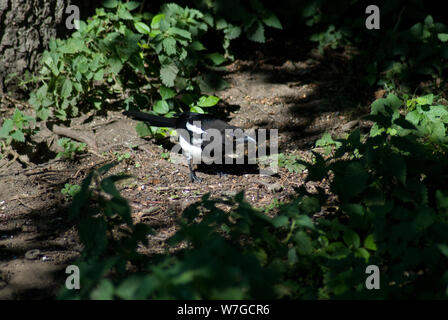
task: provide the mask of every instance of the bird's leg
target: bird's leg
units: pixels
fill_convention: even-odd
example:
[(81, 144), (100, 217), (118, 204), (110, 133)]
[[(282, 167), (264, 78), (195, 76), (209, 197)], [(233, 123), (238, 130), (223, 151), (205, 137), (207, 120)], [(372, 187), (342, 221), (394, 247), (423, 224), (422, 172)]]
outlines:
[(203, 180), (196, 176), (196, 175), (193, 170), (192, 166), (191, 161), (188, 162), (190, 178), (191, 182), (200, 182)]
[(218, 164), (217, 173), (217, 174), (219, 178), (222, 178), (228, 175), (225, 172), (224, 168), (224, 164), (220, 164), (219, 166)]
[(228, 175), (222, 171), (218, 171), (217, 173), (219, 178), (223, 178), (224, 177)]

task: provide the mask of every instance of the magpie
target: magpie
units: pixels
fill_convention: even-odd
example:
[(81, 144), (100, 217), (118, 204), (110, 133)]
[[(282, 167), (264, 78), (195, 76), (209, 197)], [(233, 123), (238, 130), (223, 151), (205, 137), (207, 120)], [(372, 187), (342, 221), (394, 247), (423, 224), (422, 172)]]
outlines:
[[(231, 125), (224, 121), (216, 118), (211, 115), (191, 112), (186, 112), (175, 114), (173, 118), (158, 116), (131, 109), (122, 113), (136, 120), (142, 121), (152, 126), (174, 128), (179, 136), (179, 143), (188, 161), (189, 173), (191, 182), (200, 182), (201, 180), (195, 173), (192, 167), (192, 160), (196, 159), (204, 160), (209, 163), (219, 157), (226, 157), (235, 158), (239, 156), (234, 153), (235, 146), (245, 143), (252, 143), (256, 144), (256, 140), (244, 132), (241, 128)], [(213, 154), (216, 150), (222, 154)], [(209, 145), (213, 142), (215, 142), (214, 146)], [(219, 148), (208, 148), (210, 146)]]

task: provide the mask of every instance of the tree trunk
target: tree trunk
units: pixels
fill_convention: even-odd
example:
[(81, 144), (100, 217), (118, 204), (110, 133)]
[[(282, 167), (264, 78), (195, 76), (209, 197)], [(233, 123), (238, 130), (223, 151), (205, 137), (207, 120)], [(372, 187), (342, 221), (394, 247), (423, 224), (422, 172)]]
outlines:
[(65, 7), (69, 4), (70, 0), (0, 0), (0, 92), (7, 92), (12, 95), (17, 97), (19, 92), (17, 85), (26, 70), (33, 72), (38, 64), (41, 54), (48, 45), (50, 38), (55, 37), (58, 32), (64, 25)]

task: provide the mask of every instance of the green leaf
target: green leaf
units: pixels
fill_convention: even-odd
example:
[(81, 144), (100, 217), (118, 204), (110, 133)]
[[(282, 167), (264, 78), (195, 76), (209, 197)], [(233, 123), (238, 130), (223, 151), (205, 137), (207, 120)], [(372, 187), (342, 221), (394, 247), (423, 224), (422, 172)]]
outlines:
[(167, 100), (172, 98), (176, 96), (176, 91), (170, 88), (168, 88), (162, 85), (159, 89), (159, 92), (163, 100)]
[(442, 244), (438, 244), (437, 246), (441, 252), (444, 256), (448, 257), (448, 245)]
[(311, 218), (305, 215), (299, 215), (295, 220), (296, 224), (299, 226), (311, 229), (315, 229), (314, 224)]
[(266, 16), (263, 19), (264, 24), (270, 27), (276, 28), (278, 29), (282, 29), (282, 26), (279, 20), (272, 12), (268, 12)]
[(429, 208), (422, 207), (416, 214), (413, 223), (416, 229), (420, 231), (426, 229), (434, 223), (435, 219), (435, 215), (433, 211)]
[(172, 35), (176, 35), (186, 39), (191, 40), (191, 34), (189, 31), (175, 27), (170, 27), (167, 32)]
[(335, 145), (337, 148), (342, 145), (342, 143), (338, 141), (333, 140), (333, 139), (330, 133), (326, 132), (325, 132), (320, 139), (317, 140), (315, 144), (316, 147), (323, 147), (331, 145)]
[(386, 158), (385, 163), (385, 170), (389, 175), (397, 177), (402, 184), (405, 184), (406, 182), (407, 168), (406, 163), (402, 156), (398, 154), (392, 154)]
[(163, 14), (159, 14), (155, 16), (154, 16), (151, 23), (151, 28), (155, 29), (159, 28), (160, 23), (165, 17), (165, 15)]
[(61, 97), (65, 98), (69, 97), (71, 93), (73, 88), (71, 80), (68, 78), (66, 78), (63, 83), (61, 90)]
[(225, 19), (221, 18), (216, 21), (216, 26), (215, 26), (217, 30), (221, 30), (227, 27), (228, 24), (227, 23)]
[(123, 299), (133, 300), (137, 297), (135, 297), (138, 290), (142, 285), (142, 278), (138, 276), (131, 276), (122, 281), (122, 283), (117, 287), (116, 292), (117, 296)]
[(355, 232), (351, 230), (346, 230), (343, 235), (343, 239), (346, 245), (350, 247), (351, 246), (355, 248), (359, 248), (360, 244), (360, 239), (359, 235)]
[(103, 6), (107, 8), (114, 8), (118, 6), (118, 1), (116, 0), (104, 0), (102, 3)]
[(149, 26), (142, 22), (136, 22), (135, 21), (134, 26), (139, 33), (144, 34), (148, 34), (150, 33), (150, 29)]
[(416, 98), (416, 102), (421, 105), (431, 105), (433, 102), (434, 96), (433, 94), (429, 94), (424, 96)]
[(439, 33), (438, 35), (438, 39), (443, 42), (447, 42), (448, 40), (448, 33)]
[(369, 175), (366, 170), (361, 163), (357, 162), (353, 162), (345, 166), (344, 164), (339, 163), (339, 165), (344, 165), (344, 167), (339, 168), (338, 164), (334, 164), (335, 168), (337, 171), (331, 185), (332, 190), (336, 193), (343, 197), (350, 198), (359, 194), (364, 191)]
[(370, 254), (366, 249), (362, 248), (357, 248), (356, 252), (355, 253), (355, 257), (357, 257), (364, 258), (367, 263), (370, 257)]
[(176, 40), (172, 37), (168, 37), (163, 40), (162, 43), (164, 50), (168, 55), (172, 55), (176, 54)]
[(229, 40), (232, 40), (238, 38), (241, 34), (241, 29), (239, 26), (229, 25), (225, 32)]
[(367, 236), (364, 241), (364, 246), (365, 248), (376, 252), (377, 248), (376, 244), (374, 240), (374, 236), (375, 235), (371, 234)]
[(427, 112), (428, 118), (430, 118), (432, 121), (439, 122), (441, 117), (446, 116), (448, 116), (448, 109), (446, 106), (442, 105), (434, 105), (436, 106), (431, 106), (429, 112)]
[(399, 118), (394, 121), (395, 124), (403, 128), (404, 129), (414, 130), (418, 129), (416, 127), (411, 121), (404, 118)]
[(42, 108), (36, 111), (36, 116), (40, 119), (45, 120), (43, 121), (47, 120), (50, 114), (50, 109), (48, 108)]
[(342, 210), (350, 215), (357, 216), (363, 216), (364, 214), (364, 210), (363, 206), (359, 204), (345, 203), (346, 204), (342, 204), (341, 207)]
[(397, 96), (393, 94), (389, 94), (386, 98), (382, 98), (375, 101), (371, 104), (371, 115), (376, 115), (381, 114), (385, 116), (389, 117), (387, 110), (391, 110), (393, 113), (393, 119), (395, 119), (399, 117), (399, 107), (403, 105), (403, 102)]
[(205, 55), (206, 58), (210, 59), (213, 63), (214, 65), (218, 65), (222, 64), (226, 60), (222, 54), (218, 53), (213, 53)]
[(272, 221), (275, 228), (278, 228), (287, 226), (289, 223), (289, 218), (286, 216), (281, 215), (274, 217), (273, 221)]
[(164, 100), (158, 100), (153, 107), (153, 111), (159, 114), (165, 114), (169, 112), (169, 107), (168, 103)]
[(48, 85), (46, 84), (42, 85), (36, 92), (36, 98), (39, 100), (43, 100), (44, 98), (47, 94), (48, 89)]
[(424, 22), (426, 26), (431, 27), (434, 25), (434, 21), (431, 15), (429, 15), (425, 18)]
[(291, 265), (296, 264), (298, 260), (296, 250), (294, 247), (290, 247), (288, 251), (288, 263)]
[(136, 131), (140, 137), (144, 137), (149, 136), (151, 135), (151, 131), (149, 127), (145, 123), (141, 122), (138, 122), (136, 126)]
[(249, 39), (255, 42), (264, 43), (265, 41), (264, 28), (261, 22), (257, 20), (251, 24), (249, 28), (247, 28), (246, 32), (248, 39)]
[[(97, 256), (103, 252), (107, 247), (108, 241), (106, 233), (107, 231), (107, 226), (103, 218), (93, 218), (92, 217), (85, 219), (81, 219), (78, 228), (79, 237), (81, 241), (86, 247), (84, 250), (90, 251), (90, 254)], [(75, 195), (73, 202), (77, 199), (82, 196), (82, 191)]]
[(418, 111), (419, 110), (415, 110), (411, 112), (407, 113), (405, 119), (415, 126), (419, 126), (418, 125), (422, 117)]
[(0, 138), (7, 138), (10, 134), (13, 128), (13, 120), (11, 119), (6, 119), (3, 123), (2, 127), (0, 130)]
[(114, 296), (114, 287), (111, 281), (107, 279), (102, 279), (99, 284), (90, 294), (90, 298), (94, 300), (112, 300)]
[(12, 136), (13, 140), (20, 142), (24, 142), (25, 141), (25, 137), (23, 132), (20, 130), (16, 130), (12, 135), (11, 133), (11, 138)]
[(202, 96), (199, 100), (197, 104), (200, 107), (210, 107), (216, 105), (220, 99), (221, 98), (219, 98), (215, 96)]
[(448, 196), (445, 196), (444, 193), (439, 190), (436, 191), (437, 208), (441, 211), (444, 210), (442, 211), (448, 212)]
[(206, 49), (201, 42), (197, 41), (193, 41), (190, 46), (191, 48), (192, 49), (196, 51), (201, 51), (206, 50)]
[(201, 114), (205, 114), (205, 112), (202, 108), (197, 106), (194, 106), (190, 108), (190, 112), (200, 113)]
[(129, 206), (127, 200), (123, 198), (120, 196), (114, 196), (107, 204), (110, 209), (112, 214), (118, 214), (130, 227), (132, 224), (131, 211)]
[(117, 57), (113, 57), (109, 59), (108, 59), (107, 63), (110, 67), (111, 72), (115, 74), (118, 74), (121, 70), (123, 66), (123, 64), (120, 59), (116, 58)]
[[(106, 174), (112, 168), (118, 164), (118, 162), (112, 162), (104, 165), (98, 169), (98, 172), (102, 175)], [(89, 180), (86, 180), (86, 188), (88, 185)], [(83, 182), (84, 184), (84, 181)]]
[(164, 84), (168, 87), (173, 87), (174, 85), (174, 81), (179, 71), (178, 67), (173, 63), (169, 64), (163, 65), (162, 66), (160, 70), (160, 76), (163, 84)]
[(312, 241), (311, 240), (307, 233), (303, 231), (298, 231), (294, 237), (295, 242), (297, 246), (298, 247), (296, 247), (300, 254), (302, 254), (307, 255), (312, 253), (313, 249)]
[(19, 109), (16, 108), (13, 117), (13, 121), (15, 125), (18, 129), (22, 129), (23, 125), (23, 121), (24, 119), (22, 114)]
[(97, 81), (103, 80), (104, 74), (104, 69), (101, 69), (97, 71), (94, 75), (93, 79)]
[(131, 1), (124, 3), (124, 4), (129, 11), (131, 11), (139, 7), (140, 5), (140, 3), (135, 1)]
[(65, 45), (60, 48), (61, 51), (68, 54), (72, 54), (83, 51), (83, 50), (87, 50), (84, 43), (81, 39), (71, 38), (72, 39), (68, 39)]
[(117, 198), (121, 198), (120, 194), (116, 188), (115, 184), (118, 180), (119, 181), (131, 178), (133, 176), (127, 175), (113, 175), (103, 179), (101, 182), (101, 188), (107, 193)]

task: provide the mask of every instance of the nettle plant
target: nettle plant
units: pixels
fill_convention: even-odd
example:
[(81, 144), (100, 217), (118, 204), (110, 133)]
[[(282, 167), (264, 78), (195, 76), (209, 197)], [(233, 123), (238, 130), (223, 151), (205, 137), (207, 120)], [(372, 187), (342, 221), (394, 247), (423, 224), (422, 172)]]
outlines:
[[(319, 219), (318, 223), (324, 232), (324, 246), (329, 254), (331, 270), (324, 276), (326, 288), (323, 295), (359, 298), (373, 296), (386, 298), (395, 297), (446, 297), (448, 254), (448, 190), (446, 184), (448, 177), (446, 151), (446, 106), (430, 106), (433, 102), (431, 95), (407, 101), (416, 108), (406, 115), (401, 114), (406, 102), (391, 94), (386, 98), (373, 102), (371, 114), (368, 118), (374, 122), (369, 135), (362, 139), (358, 128), (345, 139), (340, 139), (333, 156), (325, 160), (317, 152), (315, 164), (308, 165), (309, 174), (307, 180), (320, 181), (325, 178), (330, 180), (330, 192), (337, 196), (335, 218)], [(373, 294), (367, 292), (361, 279), (365, 264), (377, 264), (381, 271), (381, 290)]]
[[(140, 49), (137, 44), (140, 38), (130, 27), (134, 18), (129, 12), (137, 7), (139, 3), (129, 2), (124, 4), (116, 2), (115, 11), (109, 12), (102, 8), (96, 10), (96, 14), (86, 23), (80, 20), (80, 27), (68, 40), (54, 39), (50, 41), (49, 50), (44, 52), (42, 57), (40, 74), (38, 79), (42, 84), (37, 91), (31, 93), (29, 103), (34, 106), (38, 118), (45, 120), (50, 116), (60, 120), (64, 120), (78, 115), (80, 106), (84, 105), (88, 108), (94, 107), (99, 110), (103, 107), (105, 98), (111, 93), (124, 91), (123, 77), (129, 69), (135, 73), (144, 73), (143, 61), (140, 56)], [(112, 7), (111, 2), (106, 2), (106, 6)]]
[(72, 140), (68, 138), (62, 138), (58, 140), (58, 145), (62, 147), (64, 151), (62, 151), (57, 154), (57, 158), (63, 158), (73, 160), (78, 156), (86, 151), (86, 147), (87, 147), (86, 143), (80, 143)]
[[(152, 30), (146, 40), (142, 39), (149, 28), (144, 22), (150, 15), (130, 14), (139, 4), (135, 2), (122, 3), (117, 1), (106, 1), (103, 8), (97, 9), (96, 14), (86, 23), (81, 20), (79, 29), (67, 40), (51, 40), (49, 50), (44, 52), (42, 59), (42, 66), (38, 80), (43, 83), (30, 97), (29, 101), (35, 108), (38, 118), (45, 120), (50, 116), (60, 120), (64, 120), (78, 115), (80, 106), (101, 110), (104, 106), (105, 98), (126, 92), (129, 97), (124, 101), (127, 107), (131, 102), (141, 107), (152, 104), (152, 97), (156, 94), (160, 94), (162, 99), (154, 102), (154, 110), (164, 115), (173, 109), (173, 103), (168, 101), (184, 90), (199, 93), (197, 83), (192, 80), (192, 72), (197, 66), (197, 59), (193, 52), (206, 49), (196, 39), (199, 35), (199, 30), (207, 31), (206, 23), (197, 21), (202, 15), (198, 10), (184, 9), (174, 4), (165, 6), (164, 12), (153, 17), (151, 25)], [(183, 99), (195, 100), (191, 96)]]
[(193, 90), (195, 85), (192, 81), (193, 72), (198, 62), (199, 57), (196, 53), (206, 49), (198, 39), (208, 30), (208, 26), (204, 19), (203, 14), (198, 10), (186, 8), (185, 9), (175, 4), (167, 4), (162, 7), (162, 13), (154, 16), (151, 21), (150, 27), (143, 22), (136, 22), (135, 27), (141, 33), (147, 36), (147, 41), (139, 45), (144, 49), (150, 49), (143, 54), (145, 54), (150, 68), (159, 74), (161, 82), (167, 87), (174, 87), (179, 90)]
[(0, 155), (6, 155), (7, 151), (13, 144), (20, 143), (25, 143), (27, 139), (38, 131), (32, 124), (36, 121), (33, 117), (25, 115), (18, 109), (16, 108), (12, 118), (5, 119), (1, 128), (0, 129)]
[[(372, 127), (370, 133), (373, 137), (380, 134), (384, 131), (393, 136), (406, 136), (413, 133), (423, 143), (434, 152), (446, 153), (448, 146), (447, 128), (448, 124), (448, 107), (444, 105), (435, 103), (433, 94), (429, 94), (425, 96), (409, 99), (404, 95), (404, 101), (393, 94), (389, 94), (387, 99), (379, 99), (372, 104), (371, 118), (377, 121)], [(401, 115), (400, 108), (405, 109), (407, 113), (404, 117)], [(390, 115), (391, 119), (389, 120), (383, 118), (385, 114)]]
[[(202, 108), (211, 105), (200, 105), (201, 92), (223, 89), (227, 84), (213, 71), (227, 60), (221, 53), (209, 52), (201, 42), (201, 37), (213, 27), (225, 31), (224, 43), (227, 51), (230, 40), (239, 36), (240, 32), (222, 19), (217, 21), (209, 14), (204, 15), (201, 11), (189, 8), (183, 8), (173, 3), (163, 5), (159, 14), (143, 13), (130, 13), (139, 6), (138, 2), (131, 1), (125, 3), (114, 0), (103, 1), (104, 8), (96, 9), (96, 14), (86, 22), (80, 21), (79, 29), (66, 40), (56, 39), (50, 41), (49, 49), (43, 53), (39, 75), (33, 79), (40, 84), (39, 88), (30, 94), (29, 103), (34, 107), (38, 119), (47, 120), (64, 121), (78, 115), (81, 110), (102, 109), (108, 105), (107, 98), (119, 100), (125, 97), (124, 108), (151, 109), (152, 112), (169, 117), (176, 112), (190, 111), (201, 112)], [(264, 41), (264, 29), (259, 22), (252, 19), (247, 26), (248, 32), (257, 26), (251, 39), (255, 41)], [(277, 17), (265, 11), (263, 21), (267, 26), (281, 27)], [(166, 130), (162, 129), (152, 130), (146, 129), (152, 134), (165, 134)]]

